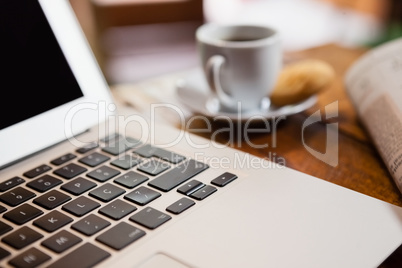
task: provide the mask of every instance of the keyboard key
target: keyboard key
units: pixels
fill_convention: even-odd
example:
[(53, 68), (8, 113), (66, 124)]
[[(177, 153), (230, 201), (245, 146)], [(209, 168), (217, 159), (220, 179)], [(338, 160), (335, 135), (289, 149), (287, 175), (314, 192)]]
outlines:
[(3, 215), (3, 217), (15, 223), (16, 224), (21, 225), (43, 214), (43, 211), (40, 210), (34, 207), (29, 204), (24, 204), (20, 206), (19, 206), (8, 212)]
[(155, 155), (154, 154), (154, 153), (157, 148), (149, 144), (145, 144), (145, 145), (138, 148), (134, 150), (133, 149), (133, 153), (137, 154), (145, 158), (150, 158)]
[(197, 180), (191, 180), (183, 185), (177, 189), (178, 192), (185, 195), (189, 195), (195, 191), (206, 185)]
[(139, 170), (150, 175), (155, 176), (170, 168), (170, 165), (164, 162), (153, 159), (151, 159), (151, 160), (145, 163), (141, 164), (138, 168), (138, 170)]
[(0, 195), (0, 201), (4, 202), (6, 204), (14, 207), (36, 196), (34, 193), (21, 187), (17, 187), (7, 192)]
[(73, 267), (76, 268), (81, 268), (92, 267), (111, 256), (111, 254), (88, 242), (87, 242), (58, 260), (54, 263), (47, 267), (50, 268), (69, 268)]
[(136, 207), (121, 200), (117, 199), (105, 206), (98, 210), (100, 211), (98, 212), (114, 220), (118, 220), (129, 214), (137, 209)]
[(97, 184), (93, 182), (88, 180), (81, 177), (79, 177), (75, 179), (74, 180), (62, 185), (61, 188), (63, 190), (75, 195), (79, 195), (97, 186)]
[(37, 219), (33, 222), (34, 225), (48, 232), (52, 232), (60, 228), (73, 221), (73, 219), (56, 210), (55, 210)]
[(13, 228), (9, 225), (1, 221), (0, 222), (0, 235), (2, 235), (12, 230)]
[(172, 218), (168, 215), (162, 212), (150, 207), (147, 207), (135, 214), (129, 218), (132, 221), (137, 223), (150, 229), (155, 229)]
[(126, 192), (126, 191), (120, 188), (109, 183), (106, 183), (101, 186), (89, 192), (89, 196), (93, 197), (104, 202), (108, 202), (112, 200), (122, 194)]
[(124, 196), (124, 198), (135, 203), (139, 205), (145, 205), (152, 201), (161, 196), (161, 194), (149, 188), (142, 186)]
[(27, 186), (35, 190), (40, 192), (44, 192), (62, 183), (62, 180), (56, 178), (50, 175), (47, 175), (47, 174), (43, 176), (28, 183), (27, 182)]
[(121, 173), (121, 172), (115, 169), (111, 168), (107, 166), (102, 166), (98, 168), (88, 173), (87, 172), (87, 176), (98, 181), (103, 182), (108, 180), (116, 176)]
[(16, 186), (25, 182), (25, 180), (17, 176), (15, 177), (14, 177), (1, 183), (0, 184), (0, 192), (4, 192)]
[(81, 166), (74, 163), (71, 163), (67, 165), (54, 171), (54, 174), (58, 175), (66, 179), (70, 179), (86, 171), (87, 171), (87, 169)]
[(76, 236), (65, 230), (62, 230), (42, 242), (41, 245), (57, 253), (61, 253), (82, 241), (82, 239)]
[[(130, 148), (135, 148), (141, 145), (142, 144), (140, 140), (130, 137), (126, 136), (126, 137), (122, 139), (125, 139), (125, 144)], [(120, 140), (121, 142), (121, 139)]]
[(165, 150), (161, 148), (155, 147), (149, 144), (147, 144), (133, 151), (133, 152), (141, 156), (146, 158), (155, 157), (169, 162), (175, 164), (179, 163), (185, 159), (185, 157), (181, 155)]
[(223, 187), (225, 186), (234, 180), (237, 179), (237, 176), (231, 173), (227, 172), (226, 172), (221, 175), (217, 177), (211, 181), (211, 184), (221, 187)]
[(9, 261), (9, 265), (10, 264), (15, 267), (24, 268), (31, 268), (36, 267), (40, 265), (50, 259), (51, 259), (51, 257), (37, 249), (33, 247), (32, 247)]
[(58, 166), (64, 164), (69, 161), (77, 157), (76, 156), (76, 155), (69, 153), (66, 154), (55, 159), (50, 162), (54, 165), (56, 165)]
[(93, 153), (80, 159), (78, 161), (91, 167), (99, 166), (98, 165), (105, 162), (111, 158), (107, 156), (96, 152)]
[(0, 206), (0, 213), (2, 213), (8, 210), (7, 209), (7, 208), (1, 205)]
[(49, 210), (54, 208), (72, 199), (71, 198), (71, 197), (67, 195), (56, 190), (53, 190), (33, 200), (34, 203), (39, 205), (44, 208)]
[(89, 215), (77, 222), (72, 225), (71, 228), (84, 234), (88, 236), (90, 236), (100, 231), (110, 225), (110, 222), (107, 221), (93, 214), (89, 214)]
[(168, 211), (174, 214), (179, 214), (181, 213), (190, 207), (196, 204), (195, 203), (193, 200), (192, 200), (184, 197), (179, 200), (175, 202), (165, 209)]
[(190, 160), (179, 165), (173, 169), (165, 173), (153, 180), (147, 184), (165, 192), (169, 191), (179, 185), (208, 168), (206, 164), (190, 159)]
[(2, 238), (2, 242), (3, 242), (16, 249), (20, 249), (25, 247), (43, 237), (44, 236), (37, 232), (26, 226), (24, 226), (19, 229)]
[(4, 259), (5, 258), (11, 254), (10, 252), (6, 250), (1, 247), (0, 248), (0, 260)]
[(213, 193), (217, 191), (218, 190), (214, 187), (209, 185), (206, 185), (206, 186), (191, 194), (190, 197), (194, 198), (198, 200), (202, 200), (204, 199)]
[(45, 164), (44, 164), (35, 168), (24, 173), (22, 174), (25, 176), (29, 178), (33, 178), (42, 174), (52, 169), (51, 168), (51, 167)]
[(116, 140), (120, 139), (122, 136), (118, 133), (113, 133), (111, 134), (107, 136), (106, 136), (99, 141), (106, 143), (110, 142), (114, 142)]
[(185, 157), (181, 155), (165, 150), (160, 148), (158, 148), (154, 153), (154, 157), (156, 157), (169, 162), (173, 164), (177, 164), (185, 160)]
[(116, 225), (100, 235), (95, 239), (98, 241), (114, 249), (119, 250), (127, 246), (142, 237), (147, 233), (125, 222), (121, 222)]
[(111, 160), (111, 164), (122, 169), (126, 170), (131, 168), (137, 165), (143, 161), (139, 158), (131, 155), (125, 155), (123, 156), (118, 158), (112, 161)]
[(99, 146), (98, 143), (94, 142), (92, 142), (76, 150), (76, 152), (81, 153), (79, 154), (84, 154), (98, 147)]
[(106, 152), (113, 155), (118, 155), (128, 150), (136, 147), (140, 145), (142, 143), (138, 140), (133, 138), (127, 137), (121, 137), (121, 138), (112, 142), (108, 142), (106, 146), (102, 148), (102, 151)]
[(128, 188), (132, 188), (136, 187), (149, 179), (145, 176), (139, 173), (132, 171), (130, 171), (115, 179), (114, 182), (119, 184)]
[(63, 206), (62, 209), (76, 216), (82, 216), (99, 207), (101, 205), (100, 204), (84, 196), (81, 196), (76, 199), (72, 201), (71, 201)]

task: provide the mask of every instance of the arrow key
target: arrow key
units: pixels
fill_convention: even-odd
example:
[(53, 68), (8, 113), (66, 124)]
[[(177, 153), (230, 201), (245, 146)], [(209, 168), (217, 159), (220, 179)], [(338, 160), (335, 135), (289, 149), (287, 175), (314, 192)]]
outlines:
[(225, 186), (234, 180), (237, 179), (237, 176), (231, 173), (227, 172), (226, 172), (221, 175), (217, 177), (211, 181), (212, 184), (220, 187), (224, 187)]
[(198, 200), (202, 200), (204, 199), (213, 193), (217, 191), (218, 190), (214, 187), (209, 185), (206, 185), (206, 186), (191, 194), (190, 196)]
[(184, 184), (176, 190), (180, 193), (185, 195), (189, 195), (199, 189), (206, 185), (197, 180), (194, 179)]
[(175, 202), (165, 209), (168, 211), (174, 214), (179, 214), (190, 207), (194, 205), (195, 203), (194, 201), (185, 197), (184, 197), (179, 200)]

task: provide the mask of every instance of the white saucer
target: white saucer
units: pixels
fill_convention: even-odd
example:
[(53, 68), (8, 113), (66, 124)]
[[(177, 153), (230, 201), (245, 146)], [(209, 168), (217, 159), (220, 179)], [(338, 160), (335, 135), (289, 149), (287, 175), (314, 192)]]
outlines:
[(185, 106), (193, 112), (216, 120), (230, 120), (238, 122), (248, 122), (261, 121), (265, 119), (269, 119), (296, 114), (301, 112), (313, 106), (317, 101), (317, 97), (313, 96), (301, 102), (296, 104), (278, 107), (270, 104), (268, 99), (263, 99), (261, 107), (255, 110), (245, 112), (241, 111), (236, 112), (230, 111), (225, 111), (220, 105), (218, 100), (211, 97), (210, 91), (201, 71), (202, 70), (196, 70), (184, 78), (179, 79), (176, 84), (176, 94), (179, 101)]

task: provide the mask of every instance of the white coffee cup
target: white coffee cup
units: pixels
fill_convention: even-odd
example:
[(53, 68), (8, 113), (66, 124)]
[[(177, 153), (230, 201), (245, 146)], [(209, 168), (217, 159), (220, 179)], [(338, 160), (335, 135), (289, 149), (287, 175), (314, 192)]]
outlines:
[(269, 95), (275, 84), (282, 66), (282, 53), (281, 42), (279, 34), (275, 29), (269, 27), (253, 25), (220, 25), (212, 23), (206, 23), (198, 28), (196, 32), (197, 48), (206, 79), (214, 96), (218, 99), (223, 110), (234, 111), (241, 109), (243, 111), (259, 109), (264, 101), (267, 102)]

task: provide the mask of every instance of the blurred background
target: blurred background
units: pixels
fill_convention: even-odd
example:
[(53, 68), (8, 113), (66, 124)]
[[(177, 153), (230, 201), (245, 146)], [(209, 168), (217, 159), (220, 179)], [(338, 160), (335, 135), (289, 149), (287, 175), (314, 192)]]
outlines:
[(328, 44), (351, 47), (373, 47), (402, 35), (402, 0), (396, 0), (70, 0), (75, 12), (109, 84), (130, 83), (169, 73), (197, 67), (198, 63), (194, 34), (197, 27), (206, 22), (213, 22), (225, 24), (241, 23), (264, 24), (277, 28), (282, 35), (284, 53), (307, 49)]

